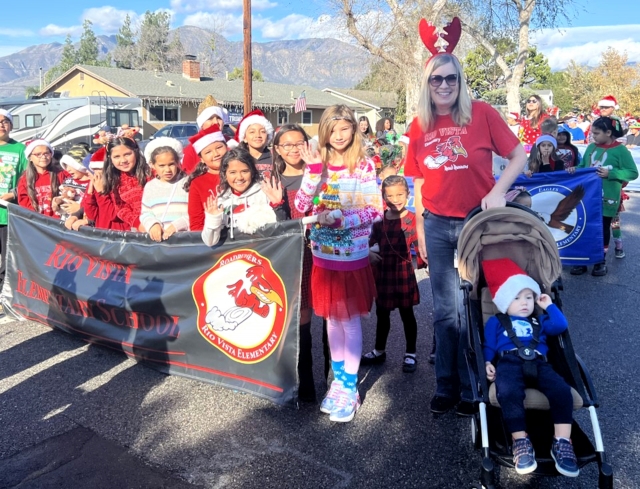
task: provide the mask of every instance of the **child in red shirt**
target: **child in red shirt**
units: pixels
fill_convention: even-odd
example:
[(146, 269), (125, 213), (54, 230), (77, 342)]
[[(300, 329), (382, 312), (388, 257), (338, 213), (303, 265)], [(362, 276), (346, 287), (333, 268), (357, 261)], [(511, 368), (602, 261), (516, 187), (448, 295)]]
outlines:
[(52, 208), (52, 198), (58, 194), (59, 186), (67, 175), (52, 162), (53, 148), (46, 140), (38, 139), (33, 141), (26, 147), (24, 152), (28, 162), (27, 168), (18, 182), (18, 202), (21, 206), (50, 217), (61, 218)]

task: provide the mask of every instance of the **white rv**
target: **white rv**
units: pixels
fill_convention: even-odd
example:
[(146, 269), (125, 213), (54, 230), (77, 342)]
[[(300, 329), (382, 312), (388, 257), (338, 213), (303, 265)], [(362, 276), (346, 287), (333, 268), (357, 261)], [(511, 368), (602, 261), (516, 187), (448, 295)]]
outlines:
[(64, 152), (74, 144), (82, 142), (92, 145), (93, 135), (106, 126), (111, 127), (113, 131), (124, 124), (142, 128), (142, 101), (138, 98), (96, 96), (82, 97), (59, 97), (22, 100), (18, 101), (0, 100), (0, 107), (10, 111), (13, 118), (13, 129), (10, 137), (22, 142), (38, 138), (46, 139), (57, 149)]

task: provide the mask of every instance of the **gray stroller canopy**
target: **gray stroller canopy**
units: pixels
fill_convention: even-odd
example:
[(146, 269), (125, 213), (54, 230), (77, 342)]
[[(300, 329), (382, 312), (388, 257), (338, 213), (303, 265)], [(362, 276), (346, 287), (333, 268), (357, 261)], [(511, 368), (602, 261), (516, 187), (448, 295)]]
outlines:
[(543, 221), (533, 213), (513, 207), (502, 207), (479, 212), (464, 225), (458, 240), (458, 254), (459, 272), (462, 280), (466, 280), (473, 284), (472, 298), (477, 300), (478, 282), (481, 275), (481, 264), (483, 260), (502, 258), (510, 258), (539, 283), (543, 291), (549, 291), (552, 284), (560, 276), (562, 267), (556, 243)]

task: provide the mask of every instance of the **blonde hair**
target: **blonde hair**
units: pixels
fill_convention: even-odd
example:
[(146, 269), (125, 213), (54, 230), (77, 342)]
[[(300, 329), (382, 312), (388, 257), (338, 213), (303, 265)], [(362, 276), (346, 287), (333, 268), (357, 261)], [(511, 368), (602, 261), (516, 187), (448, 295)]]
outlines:
[(435, 107), (431, 99), (429, 81), (434, 71), (444, 65), (451, 63), (455, 68), (458, 79), (458, 83), (459, 91), (457, 99), (451, 109), (451, 116), (454, 122), (459, 128), (471, 123), (472, 115), (472, 101), (468, 91), (462, 68), (458, 59), (453, 55), (446, 53), (442, 53), (436, 55), (429, 60), (423, 74), (420, 90), (420, 95), (418, 105), (418, 119), (423, 130), (430, 130), (434, 127), (437, 116), (435, 112)]
[(352, 139), (350, 144), (343, 155), (343, 160), (350, 173), (353, 173), (358, 163), (365, 158), (364, 143), (361, 133), (358, 128), (358, 122), (352, 110), (344, 105), (335, 105), (327, 108), (322, 115), (319, 124), (318, 137), (320, 154), (324, 163), (328, 163), (331, 159), (333, 155), (333, 149), (330, 144), (330, 137), (335, 126), (340, 121), (345, 121), (350, 123), (352, 127)]

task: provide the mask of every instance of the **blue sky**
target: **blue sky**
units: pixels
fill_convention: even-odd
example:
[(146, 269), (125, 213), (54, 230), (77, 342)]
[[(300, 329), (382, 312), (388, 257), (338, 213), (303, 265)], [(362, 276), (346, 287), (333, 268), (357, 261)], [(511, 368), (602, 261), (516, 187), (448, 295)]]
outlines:
[[(242, 35), (242, 0), (68, 0), (56, 2), (38, 0), (27, 2), (6, 2), (3, 6), (3, 21), (0, 30), (0, 56), (16, 52), (30, 45), (64, 41), (68, 32), (75, 41), (79, 38), (83, 19), (92, 20), (96, 34), (115, 34), (127, 13), (135, 20), (147, 11), (166, 10), (172, 14), (172, 27), (194, 25), (213, 29), (230, 39), (239, 40)], [(572, 58), (582, 64), (596, 65), (599, 61), (599, 54), (611, 45), (621, 51), (626, 50), (630, 60), (640, 62), (640, 19), (636, 25), (630, 22), (640, 18), (640, 3), (626, 2), (621, 9), (609, 8), (614, 2), (586, 0), (576, 8), (571, 24), (555, 30), (533, 32), (532, 39), (547, 56), (553, 69), (563, 69)], [(252, 0), (254, 40), (259, 42), (282, 39), (296, 39), (314, 37), (335, 37), (348, 40), (347, 36), (335, 23), (327, 0)]]

